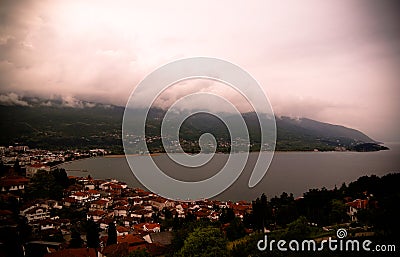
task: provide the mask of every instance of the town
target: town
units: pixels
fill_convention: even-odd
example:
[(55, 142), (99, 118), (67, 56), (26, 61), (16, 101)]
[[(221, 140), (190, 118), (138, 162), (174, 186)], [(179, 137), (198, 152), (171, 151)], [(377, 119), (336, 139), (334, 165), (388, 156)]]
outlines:
[[(42, 150), (31, 150), (26, 146), (0, 147), (2, 156), (1, 162), (3, 175), (0, 181), (0, 185), (2, 201), (10, 203), (16, 200), (19, 206), (18, 215), (25, 221), (31, 232), (31, 239), (24, 248), (25, 256), (37, 256), (38, 251), (50, 257), (52, 252), (63, 251), (67, 254), (73, 252), (80, 252), (85, 253), (90, 244), (85, 233), (81, 236), (79, 232), (79, 224), (83, 221), (93, 222), (98, 228), (98, 241), (88, 254), (98, 254), (92, 249), (97, 248), (99, 256), (123, 256), (140, 249), (148, 251), (152, 256), (162, 255), (166, 253), (167, 246), (171, 244), (172, 236), (172, 223), (164, 222), (172, 218), (192, 220), (208, 219), (212, 221), (218, 220), (223, 209), (230, 208), (236, 216), (242, 219), (246, 213), (251, 213), (252, 204), (244, 201), (236, 203), (206, 200), (189, 202), (172, 201), (138, 188), (134, 189), (128, 187), (126, 183), (112, 179), (106, 180), (95, 179), (91, 177), (80, 177), (66, 176), (65, 170), (59, 170), (55, 164), (73, 160), (107, 154), (103, 149), (97, 149), (86, 151), (65, 151), (53, 152)], [(26, 196), (26, 187), (36, 178), (42, 176), (46, 177), (48, 173), (63, 173), (67, 187), (63, 188), (61, 198), (55, 196), (55, 191), (51, 192), (52, 196), (38, 199)], [(2, 227), (18, 227), (18, 223), (12, 210), (4, 209), (1, 210)], [(107, 244), (109, 226), (115, 226), (118, 246)], [(81, 241), (78, 248), (68, 248), (74, 242), (77, 234)]]
[[(234, 202), (203, 199), (196, 201), (173, 201), (139, 188), (130, 188), (125, 182), (112, 179), (95, 179), (89, 174), (85, 177), (68, 176), (65, 170), (58, 168), (58, 164), (68, 161), (108, 154), (103, 149), (64, 151), (53, 151), (30, 149), (26, 146), (0, 147), (1, 158), (0, 201), (0, 250), (6, 256), (44, 256), (48, 257), (67, 256), (178, 256), (183, 255), (191, 233), (195, 233), (199, 227), (213, 227), (221, 240), (227, 240), (222, 243), (230, 255), (247, 256), (249, 252), (243, 253), (243, 244), (249, 244), (265, 232), (272, 235), (297, 237), (296, 230), (300, 226), (300, 233), (319, 238), (334, 235), (334, 229), (345, 225), (354, 236), (375, 236), (377, 230), (391, 236), (392, 230), (373, 220), (371, 215), (386, 215), (392, 206), (381, 205), (382, 194), (391, 194), (391, 187), (385, 186), (385, 193), (381, 186), (385, 183), (391, 185), (400, 179), (396, 174), (390, 174), (382, 178), (374, 177), (363, 177), (347, 186), (343, 184), (341, 188), (327, 189), (314, 189), (297, 198), (286, 193), (268, 200), (265, 194), (251, 202), (244, 201)], [(371, 186), (367, 191), (364, 185)], [(381, 187), (373, 186), (374, 182)]]

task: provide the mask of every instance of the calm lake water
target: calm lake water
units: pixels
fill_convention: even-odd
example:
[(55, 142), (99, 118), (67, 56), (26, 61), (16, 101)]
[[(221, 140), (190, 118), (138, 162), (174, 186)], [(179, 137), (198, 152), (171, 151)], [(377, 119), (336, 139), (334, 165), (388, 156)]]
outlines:
[[(356, 180), (359, 176), (375, 174), (381, 176), (390, 173), (400, 173), (400, 143), (394, 143), (385, 145), (391, 149), (384, 151), (363, 153), (359, 152), (277, 152), (265, 177), (256, 187), (250, 189), (247, 185), (258, 153), (251, 153), (247, 165), (237, 181), (224, 192), (214, 198), (216, 199), (237, 201), (242, 200), (252, 201), (263, 193), (269, 197), (278, 196), (283, 192), (292, 193), (297, 197), (312, 188), (320, 188), (325, 187), (330, 189), (336, 186), (340, 187), (343, 182), (347, 183)], [(137, 187), (144, 188), (135, 177), (129, 167), (125, 157), (101, 157), (79, 160), (63, 164), (59, 167), (65, 168), (70, 176), (90, 176), (100, 179), (114, 178), (127, 183), (131, 187)], [(172, 177), (188, 181), (202, 180), (215, 174), (224, 164), (227, 158), (226, 154), (216, 154), (208, 164), (200, 168), (190, 169), (183, 167), (172, 162), (166, 154), (152, 157), (164, 172)], [(142, 158), (139, 156), (131, 156), (128, 158)]]

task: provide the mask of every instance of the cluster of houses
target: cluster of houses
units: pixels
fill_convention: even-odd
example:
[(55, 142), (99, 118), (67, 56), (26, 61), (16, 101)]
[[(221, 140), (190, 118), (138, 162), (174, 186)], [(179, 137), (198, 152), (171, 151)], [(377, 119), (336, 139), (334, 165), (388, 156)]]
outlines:
[(18, 145), (16, 146), (0, 146), (0, 160), (3, 165), (10, 168), (14, 168), (16, 164), (23, 170), (27, 177), (32, 177), (39, 170), (43, 170), (50, 171), (55, 164), (57, 164), (68, 161), (95, 156), (105, 155), (109, 152), (103, 149), (79, 150), (78, 149), (72, 150), (52, 151), (37, 149), (30, 149), (28, 146)]
[[(24, 218), (31, 229), (36, 240), (29, 243), (31, 248), (42, 247), (48, 257), (65, 256), (96, 256), (101, 257), (124, 256), (135, 250), (143, 249), (155, 256), (164, 254), (172, 239), (171, 227), (162, 227), (163, 221), (169, 218), (185, 218), (189, 216), (194, 219), (205, 219), (216, 221), (220, 219), (223, 208), (230, 208), (237, 218), (242, 218), (253, 210), (251, 203), (243, 201), (235, 202), (211, 200), (187, 201), (175, 201), (164, 198), (156, 194), (138, 188), (134, 189), (129, 187), (126, 183), (115, 180), (94, 179), (90, 177), (78, 177), (68, 176), (72, 184), (64, 190), (63, 197), (60, 201), (45, 199), (38, 199), (31, 201), (23, 200), (25, 188), (38, 170), (45, 170), (51, 173), (51, 168), (46, 163), (57, 161), (64, 161), (72, 155), (75, 159), (82, 154), (78, 152), (52, 152), (40, 150), (30, 150), (25, 146), (4, 148), (0, 147), (3, 165), (15, 165), (15, 162), (26, 169), (26, 177), (15, 175), (7, 175), (0, 178), (0, 201), (9, 203), (16, 201), (23, 204), (19, 204), (18, 215)], [(63, 211), (79, 212), (83, 214), (81, 219), (91, 220), (97, 224), (100, 230), (100, 249), (79, 248), (73, 249), (69, 248), (68, 243), (71, 239), (71, 232), (76, 223), (58, 214)], [(357, 221), (357, 211), (368, 208), (368, 199), (357, 199), (346, 203), (348, 214), (352, 221)], [(15, 226), (15, 210), (0, 208), (0, 228)], [(117, 234), (117, 244), (107, 245), (108, 230), (111, 223), (115, 223)], [(104, 153), (99, 148), (84, 154), (90, 155)], [(86, 235), (82, 234), (82, 239), (86, 241)]]
[[(69, 176), (69, 180), (73, 182), (69, 187), (64, 190), (64, 197), (59, 201), (37, 199), (33, 201), (25, 202), (19, 210), (19, 215), (25, 218), (38, 241), (32, 243), (37, 244), (44, 244), (49, 252), (54, 252), (55, 256), (61, 251), (77, 251), (68, 249), (68, 245), (54, 243), (48, 244), (51, 238), (63, 238), (66, 243), (71, 239), (71, 230), (75, 224), (68, 219), (60, 217), (56, 214), (63, 210), (72, 210), (85, 213), (83, 219), (95, 221), (101, 230), (100, 235), (101, 248), (97, 253), (101, 256), (115, 256), (116, 252), (123, 253), (141, 249), (145, 249), (154, 255), (163, 254), (167, 246), (171, 243), (172, 235), (170, 227), (161, 227), (162, 221), (169, 217), (185, 218), (189, 214), (195, 219), (202, 219), (219, 220), (222, 208), (231, 208), (237, 217), (243, 218), (245, 214), (251, 212), (252, 204), (244, 201), (235, 203), (210, 200), (205, 200), (189, 202), (169, 200), (153, 193), (140, 189), (129, 188), (126, 183), (114, 180), (106, 180), (94, 179), (90, 177), (77, 177)], [(18, 201), (22, 201), (24, 189), (31, 179), (24, 177), (8, 176), (0, 179), (2, 197), (15, 197)], [(109, 246), (106, 245), (109, 226), (112, 222), (116, 225), (118, 244)], [(7, 215), (12, 216), (9, 210), (2, 210), (4, 218), (7, 219)]]

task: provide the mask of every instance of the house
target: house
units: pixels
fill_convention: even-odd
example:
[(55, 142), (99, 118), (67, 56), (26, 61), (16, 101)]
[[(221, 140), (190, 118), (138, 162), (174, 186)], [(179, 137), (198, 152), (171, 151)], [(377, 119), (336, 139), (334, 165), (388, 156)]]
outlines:
[(96, 190), (92, 189), (90, 189), (86, 192), (88, 193), (90, 198), (92, 199), (90, 200), (96, 200), (100, 198), (100, 192)]
[(173, 236), (173, 232), (169, 231), (163, 231), (165, 232), (155, 233), (150, 233), (146, 235), (143, 237), (146, 241), (147, 242), (151, 244), (155, 243), (167, 246), (172, 244)]
[(112, 220), (114, 219), (106, 218), (102, 218), (97, 221), (97, 222), (99, 225), (100, 229), (104, 230), (108, 229), (109, 224), (114, 221)]
[(48, 218), (46, 219), (44, 219), (39, 221), (40, 229), (41, 231), (49, 229), (56, 229), (60, 227), (60, 226), (59, 222), (56, 221)]
[(25, 178), (26, 177), (11, 176), (9, 177), (1, 178), (0, 181), (0, 191), (3, 192), (14, 192), (23, 191), (25, 188), (25, 184), (26, 186), (29, 182), (29, 179)]
[(146, 210), (142, 209), (138, 210), (136, 210), (131, 213), (131, 217), (132, 217), (140, 219), (143, 217), (146, 218), (151, 218), (152, 216), (153, 211)]
[(75, 257), (97, 257), (96, 249), (92, 248), (71, 248), (69, 249), (65, 249), (50, 253), (45, 254), (44, 257), (64, 257), (68, 256)]
[(91, 202), (89, 210), (104, 210), (108, 208), (110, 201), (105, 199), (98, 199), (100, 200), (96, 200), (92, 202)]
[(26, 168), (26, 177), (31, 178), (40, 170), (44, 170), (45, 171), (50, 172), (51, 169), (50, 166), (48, 166), (44, 164), (40, 163), (36, 163), (36, 164), (27, 165)]
[(134, 224), (136, 224), (135, 221), (136, 220), (132, 217), (124, 217), (123, 222), (124, 222), (124, 226), (127, 227), (133, 227)]
[(20, 212), (21, 215), (26, 217), (29, 223), (36, 221), (45, 219), (50, 218), (50, 213), (48, 209), (44, 207), (33, 205)]
[(117, 237), (117, 243), (119, 244), (124, 243), (128, 243), (129, 248), (129, 252), (131, 252), (135, 250), (143, 249), (147, 249), (147, 243), (141, 236), (129, 234), (128, 235), (120, 236)]
[(174, 202), (169, 200), (162, 197), (156, 197), (156, 198), (149, 200), (150, 205), (156, 208), (160, 211), (165, 208), (168, 207), (174, 207), (175, 205), (175, 203)]
[(126, 217), (128, 214), (129, 207), (125, 206), (118, 206), (114, 208), (114, 215), (117, 217)]
[(94, 222), (96, 222), (105, 217), (106, 216), (106, 212), (101, 210), (93, 210), (95, 211), (91, 211), (87, 212), (87, 220), (92, 219), (93, 219)]
[(62, 243), (58, 242), (42, 241), (30, 241), (25, 243), (25, 256), (43, 256), (51, 252), (56, 252), (61, 250), (62, 248)]
[(357, 222), (357, 214), (358, 210), (362, 209), (366, 209), (368, 206), (368, 200), (365, 200), (357, 199), (351, 202), (347, 202), (346, 205), (347, 209), (347, 213), (350, 217), (352, 222)]
[(143, 201), (140, 197), (136, 196), (138, 197), (134, 197), (133, 200), (133, 205), (142, 205), (143, 203)]
[(11, 219), (12, 221), (13, 212), (9, 210), (0, 210), (0, 221), (5, 222), (6, 222), (6, 221)]
[(67, 197), (62, 200), (64, 206), (69, 207), (76, 206), (80, 205), (79, 204), (78, 200), (72, 197)]
[(159, 233), (161, 230), (160, 224), (156, 223), (141, 223), (134, 225), (135, 232), (136, 231), (140, 232), (140, 231), (144, 232), (153, 233)]
[(120, 243), (106, 246), (103, 250), (98, 253), (98, 257), (112, 257), (129, 256), (129, 244), (126, 242), (122, 243)]
[(69, 197), (75, 198), (78, 202), (83, 203), (87, 202), (89, 199), (90, 194), (87, 192), (77, 192), (73, 194)]
[(92, 181), (88, 181), (88, 182), (84, 184), (86, 190), (94, 190), (95, 189), (95, 185)]
[(62, 209), (62, 205), (59, 205), (59, 202), (55, 200), (51, 200), (49, 199), (47, 200), (39, 200), (35, 201), (36, 205), (39, 206), (44, 207), (50, 209)]
[(130, 230), (128, 228), (121, 226), (117, 226), (116, 228), (117, 232), (117, 236), (124, 236), (128, 235), (128, 234)]

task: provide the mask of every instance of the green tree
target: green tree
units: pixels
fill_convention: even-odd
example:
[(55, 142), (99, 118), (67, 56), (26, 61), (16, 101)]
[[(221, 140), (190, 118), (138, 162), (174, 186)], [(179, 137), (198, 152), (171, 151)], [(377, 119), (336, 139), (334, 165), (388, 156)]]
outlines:
[(110, 222), (108, 228), (108, 232), (107, 247), (108, 245), (117, 244), (117, 232), (116, 227), (114, 223), (115, 222)]
[(307, 220), (303, 215), (296, 220), (289, 224), (288, 225), (287, 227), (286, 238), (293, 239), (301, 239), (306, 238), (309, 236), (310, 232), (310, 228)]
[(257, 198), (254, 202), (253, 200), (252, 206), (253, 214), (252, 212), (253, 218), (253, 224), (254, 228), (260, 231), (262, 231), (266, 226), (270, 220), (272, 215), (271, 213), (271, 209), (268, 203), (267, 196), (263, 193), (260, 198)]
[(62, 196), (62, 187), (56, 184), (56, 181), (53, 175), (49, 172), (43, 170), (39, 170), (32, 178), (30, 182), (31, 182), (27, 189), (26, 196), (32, 199), (36, 199), (40, 198), (47, 199), (60, 199)]
[(69, 186), (69, 180), (66, 171), (63, 169), (56, 169), (49, 172), (44, 170), (40, 170), (32, 177), (30, 185), (27, 187), (27, 191), (26, 196), (31, 199), (35, 199), (39, 198), (60, 200), (63, 196), (63, 189)]
[(331, 223), (342, 223), (348, 219), (348, 216), (346, 212), (346, 205), (340, 200), (334, 199), (331, 201), (331, 205), (332, 211), (331, 209), (330, 217)]
[(228, 251), (226, 246), (227, 242), (223, 235), (218, 228), (208, 227), (204, 228), (198, 228), (191, 232), (185, 241), (183, 246), (180, 250), (176, 255), (177, 256), (187, 257), (188, 256), (218, 256), (222, 257), (224, 256), (228, 256)]
[(22, 169), (19, 163), (19, 159), (17, 158), (15, 162), (13, 167), (14, 169), (14, 173), (18, 175), (22, 175)]
[(239, 218), (234, 218), (230, 223), (230, 224), (226, 229), (226, 233), (228, 240), (232, 241), (237, 239), (241, 238), (246, 235), (245, 228), (243, 224)]
[(0, 177), (4, 176), (8, 172), (8, 168), (5, 166), (3, 161), (1, 159), (0, 161)]
[(70, 184), (70, 182), (67, 174), (65, 170), (66, 169), (59, 169), (57, 168), (51, 172), (55, 179), (56, 184), (61, 186), (63, 188), (67, 188)]
[(83, 244), (83, 241), (80, 234), (77, 229), (72, 229), (71, 234), (71, 239), (69, 245), (70, 248), (81, 248)]
[(234, 209), (228, 208), (223, 208), (220, 215), (219, 221), (223, 224), (229, 223), (233, 221), (235, 218), (235, 214), (233, 210)]
[(99, 238), (99, 229), (100, 231), (98, 224), (93, 221), (93, 219), (89, 219), (87, 222), (86, 226), (86, 230), (87, 236), (86, 234), (87, 242), (87, 247), (90, 248), (98, 248), (99, 246), (100, 241)]

